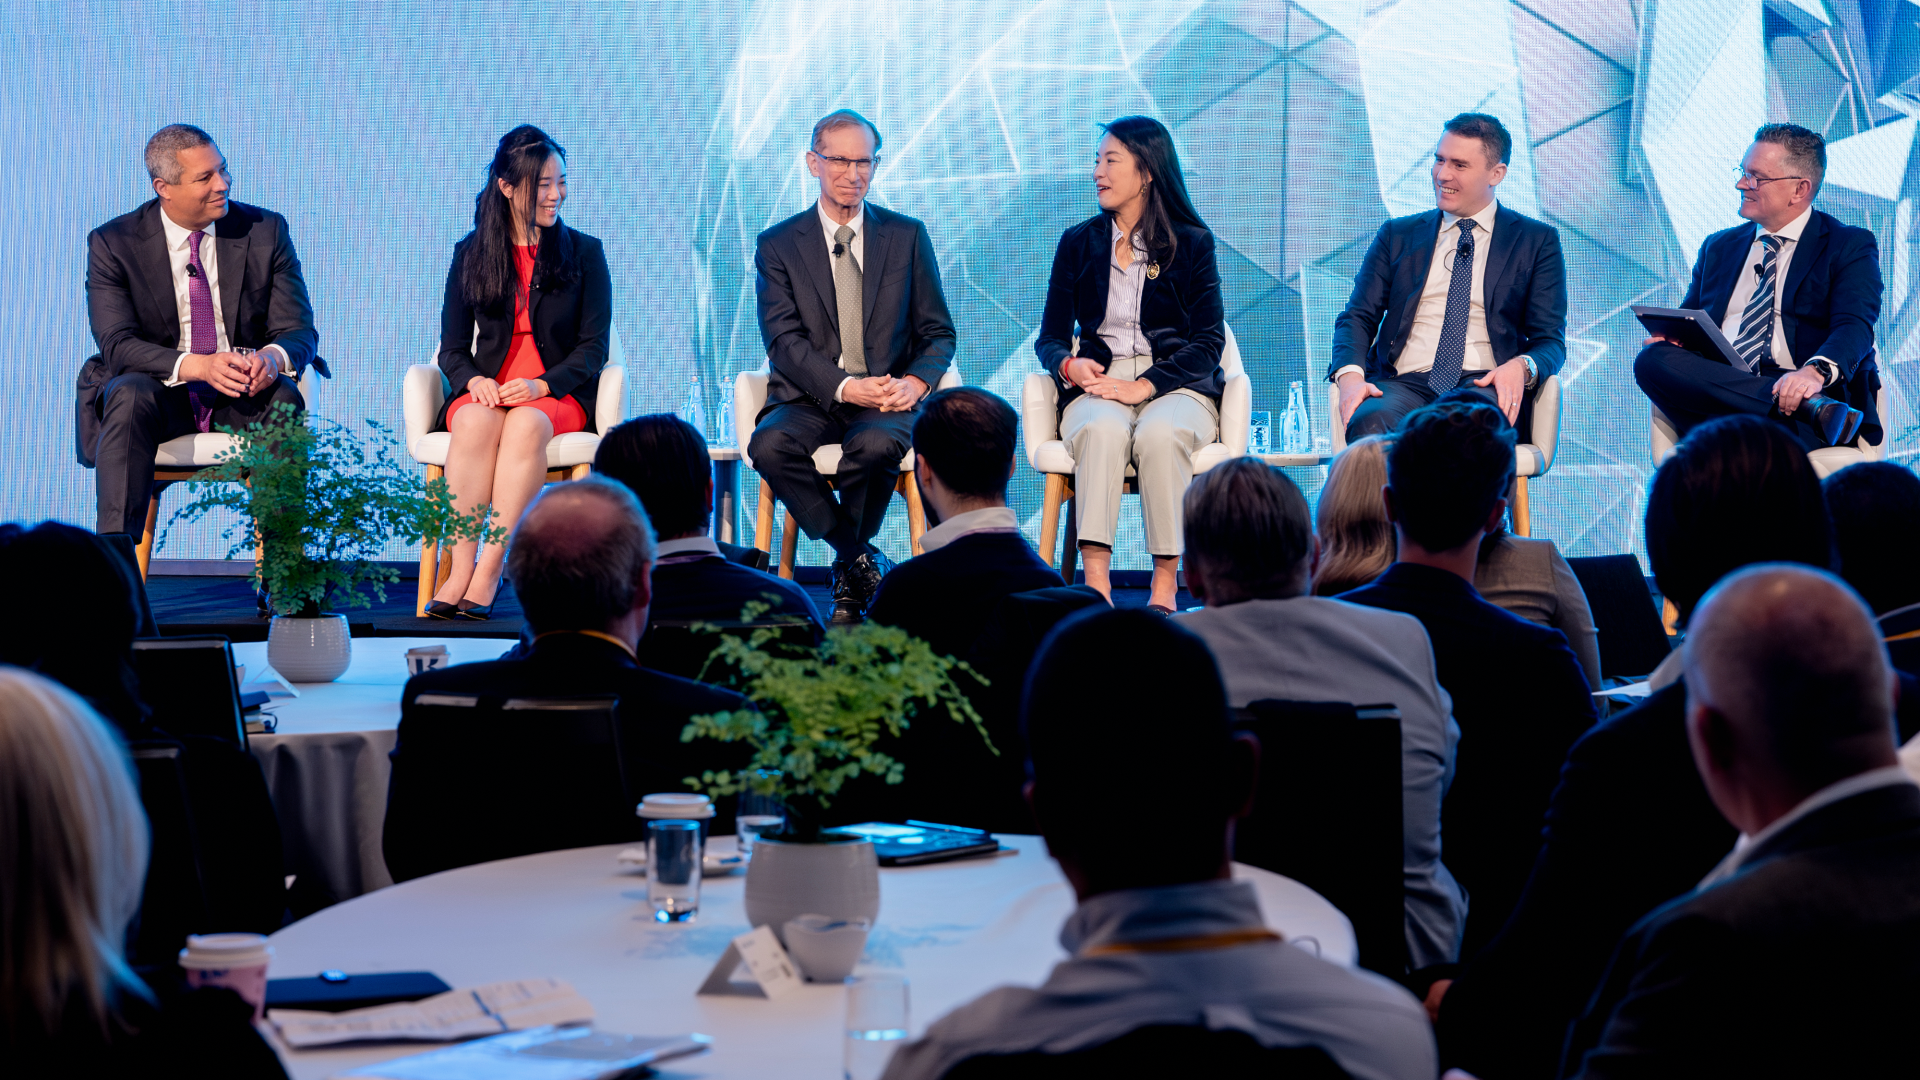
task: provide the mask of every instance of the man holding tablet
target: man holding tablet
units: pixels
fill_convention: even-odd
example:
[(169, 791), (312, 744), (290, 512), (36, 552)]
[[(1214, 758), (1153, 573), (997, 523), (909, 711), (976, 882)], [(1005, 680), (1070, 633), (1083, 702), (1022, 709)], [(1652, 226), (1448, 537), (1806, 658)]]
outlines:
[(1681, 309), (1702, 310), (1718, 325), (1735, 356), (1704, 356), (1657, 332), (1647, 340), (1633, 367), (1637, 383), (1657, 407), (1672, 420), (1681, 436), (1708, 419), (1740, 411), (1784, 422), (1808, 450), (1851, 443), (1859, 433), (1877, 445), (1882, 433), (1873, 399), (1879, 376), (1870, 361), (1882, 289), (1876, 241), (1871, 231), (1847, 225), (1810, 205), (1821, 186), (1826, 157), (1823, 137), (1795, 124), (1762, 125), (1736, 173), (1741, 216), (1751, 222), (1710, 235), (1702, 245)]

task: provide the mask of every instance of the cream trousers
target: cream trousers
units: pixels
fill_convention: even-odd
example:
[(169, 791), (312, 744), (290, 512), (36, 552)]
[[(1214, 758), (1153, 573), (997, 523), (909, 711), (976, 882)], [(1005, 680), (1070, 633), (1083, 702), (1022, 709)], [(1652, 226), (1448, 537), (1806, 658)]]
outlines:
[[(1181, 389), (1134, 406), (1084, 394), (1067, 405), (1062, 418), (1062, 436), (1076, 464), (1074, 490), (1078, 507), (1076, 527), (1079, 540), (1113, 545), (1127, 467), (1132, 464), (1141, 501), (1147, 549), (1150, 555), (1176, 557), (1184, 551), (1182, 498), (1192, 477), (1192, 454), (1215, 439), (1218, 426), (1217, 403), (1191, 390)], [(1152, 365), (1152, 357), (1115, 358), (1106, 373), (1115, 378), (1134, 379)]]

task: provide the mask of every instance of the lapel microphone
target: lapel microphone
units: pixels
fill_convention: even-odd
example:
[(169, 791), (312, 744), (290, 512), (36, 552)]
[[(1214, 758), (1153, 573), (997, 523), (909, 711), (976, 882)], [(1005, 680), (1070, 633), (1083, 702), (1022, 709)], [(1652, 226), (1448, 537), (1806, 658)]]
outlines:
[(199, 277), (200, 273), (198, 269), (191, 264), (186, 265), (186, 272), (189, 277)]
[(843, 244), (839, 242), (836, 242), (832, 250), (832, 255), (835, 257), (839, 257), (843, 255), (845, 249)]

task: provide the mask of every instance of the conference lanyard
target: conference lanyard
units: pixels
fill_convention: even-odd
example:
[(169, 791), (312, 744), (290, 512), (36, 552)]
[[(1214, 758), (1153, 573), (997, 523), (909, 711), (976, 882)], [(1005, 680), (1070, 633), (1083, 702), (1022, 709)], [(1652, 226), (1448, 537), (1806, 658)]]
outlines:
[(1115, 942), (1090, 948), (1080, 953), (1078, 958), (1085, 958), (1132, 953), (1156, 953), (1221, 949), (1260, 942), (1279, 942), (1284, 940), (1281, 934), (1268, 929), (1262, 928), (1233, 931), (1214, 934), (1149, 940), (1134, 942)]

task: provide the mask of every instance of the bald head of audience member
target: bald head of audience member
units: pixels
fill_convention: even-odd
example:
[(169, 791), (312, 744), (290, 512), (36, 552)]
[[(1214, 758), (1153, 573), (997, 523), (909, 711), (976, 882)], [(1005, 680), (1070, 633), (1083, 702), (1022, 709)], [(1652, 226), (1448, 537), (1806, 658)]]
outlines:
[(1688, 701), (1687, 728), (1695, 760), (1714, 803), (1731, 823), (1751, 837), (1824, 787), (1860, 773), (1897, 763), (1892, 725), (1894, 681), (1873, 617), (1858, 596), (1833, 575), (1804, 566), (1777, 563), (1752, 566), (1731, 574), (1708, 593), (1696, 611), (1684, 647)]
[(655, 551), (655, 535), (646, 514), (632, 491), (623, 485), (596, 477), (547, 487), (524, 514), (512, 537), (506, 572), (534, 635), (564, 631), (591, 631), (609, 634), (635, 647), (645, 626), (651, 597), (650, 573)]
[(1189, 591), (1206, 604), (1217, 607), (1255, 599), (1288, 599), (1306, 594), (1318, 562), (1319, 544), (1304, 496), (1291, 480), (1256, 458), (1241, 457), (1223, 463), (1195, 477), (1184, 497), (1184, 530)]
[[(1230, 878), (1230, 823), (1251, 810), (1258, 765), (1257, 745), (1232, 733), (1225, 687), (1212, 653), (1200, 638), (1162, 617), (1137, 609), (1111, 609), (1101, 606), (1063, 621), (1045, 640), (1028, 675), (1021, 713), (1031, 776), (1025, 792), (1050, 851), (1081, 900), (1121, 889), (1162, 887)], [(1153, 679), (1088, 679), (1087, 674), (1127, 655), (1153, 658)]]

